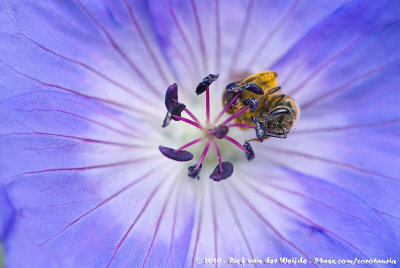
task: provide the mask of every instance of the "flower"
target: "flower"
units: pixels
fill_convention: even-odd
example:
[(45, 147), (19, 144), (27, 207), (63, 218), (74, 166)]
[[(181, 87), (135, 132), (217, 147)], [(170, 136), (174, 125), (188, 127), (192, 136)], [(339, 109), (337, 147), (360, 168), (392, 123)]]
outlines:
[[(5, 1), (1, 5), (0, 86), (1, 90), (0, 235), (6, 267), (188, 267), (221, 261), (220, 266), (252, 259), (269, 262), (281, 257), (306, 262), (306, 267), (318, 267), (329, 261), (366, 261), (374, 267), (377, 261), (397, 262), (399, 248), (399, 203), (400, 180), (398, 135), (399, 131), (399, 25), (400, 3), (388, 0), (318, 1), (177, 1), (173, 0), (153, 1)], [(239, 149), (228, 144), (221, 146), (221, 152), (235, 167), (234, 175), (217, 183), (207, 177), (195, 180), (187, 176), (187, 166), (166, 159), (158, 150), (159, 145), (176, 148), (193, 139), (195, 128), (173, 121), (167, 129), (163, 129), (165, 90), (175, 82), (179, 87), (179, 98), (204, 122), (204, 103), (194, 92), (197, 85), (208, 73), (218, 73), (220, 78), (213, 84), (211, 113), (215, 115), (222, 107), (222, 93), (228, 83), (265, 69), (276, 71), (283, 92), (295, 98), (301, 109), (300, 119), (286, 139), (269, 139), (253, 147), (256, 158), (249, 163)], [(211, 174), (217, 159), (206, 158), (201, 172)], [(233, 134), (243, 140), (254, 136), (254, 132), (234, 129)], [(202, 151), (194, 145), (192, 152), (197, 158)]]

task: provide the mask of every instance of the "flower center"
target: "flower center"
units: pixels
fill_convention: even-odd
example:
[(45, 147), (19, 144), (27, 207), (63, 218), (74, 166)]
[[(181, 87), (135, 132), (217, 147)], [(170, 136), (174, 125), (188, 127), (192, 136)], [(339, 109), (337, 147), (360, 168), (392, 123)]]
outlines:
[[(223, 97), (224, 107), (214, 120), (210, 120), (210, 91), (209, 86), (217, 79), (219, 75), (210, 74), (199, 83), (196, 89), (197, 96), (206, 92), (206, 121), (204, 125), (192, 114), (186, 106), (178, 101), (178, 88), (176, 84), (170, 85), (166, 92), (165, 101), (167, 112), (162, 128), (168, 126), (171, 121), (182, 121), (199, 129), (202, 135), (177, 149), (159, 146), (159, 150), (168, 158), (178, 161), (191, 161), (194, 155), (185, 149), (202, 141), (207, 141), (197, 164), (188, 167), (188, 176), (199, 179), (199, 175), (202, 165), (211, 145), (215, 148), (218, 160), (218, 164), (210, 176), (216, 182), (230, 177), (233, 172), (233, 165), (229, 162), (223, 162), (218, 141), (224, 139), (228, 141), (243, 151), (248, 161), (254, 159), (254, 152), (249, 142), (254, 141), (262, 142), (265, 138), (270, 137), (286, 138), (288, 133), (298, 116), (298, 108), (293, 99), (286, 95), (277, 93), (281, 87), (275, 87), (276, 83), (275, 79), (277, 75), (273, 72), (265, 71), (255, 74), (241, 81), (234, 82), (227, 85)], [(229, 129), (235, 127), (239, 127), (243, 129), (255, 129), (257, 138), (246, 141), (243, 145), (228, 135)], [(226, 113), (232, 115), (219, 124), (220, 119)], [(182, 112), (186, 113), (191, 119), (181, 116)]]

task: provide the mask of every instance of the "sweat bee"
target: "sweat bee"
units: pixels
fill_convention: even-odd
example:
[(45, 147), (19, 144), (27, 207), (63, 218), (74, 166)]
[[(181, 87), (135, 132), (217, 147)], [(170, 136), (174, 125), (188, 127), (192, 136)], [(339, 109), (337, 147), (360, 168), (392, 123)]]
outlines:
[(227, 106), (231, 100), (236, 97), (236, 101), (231, 105), (227, 111), (230, 114), (234, 114), (247, 106), (250, 100), (255, 104), (252, 108), (247, 110), (235, 119), (235, 123), (250, 125), (254, 126), (258, 140), (262, 142), (266, 137), (286, 138), (288, 133), (294, 125), (299, 116), (299, 108), (293, 98), (280, 92), (281, 87), (277, 86), (276, 73), (272, 71), (260, 71), (242, 80), (228, 84), (223, 95), (223, 107)]

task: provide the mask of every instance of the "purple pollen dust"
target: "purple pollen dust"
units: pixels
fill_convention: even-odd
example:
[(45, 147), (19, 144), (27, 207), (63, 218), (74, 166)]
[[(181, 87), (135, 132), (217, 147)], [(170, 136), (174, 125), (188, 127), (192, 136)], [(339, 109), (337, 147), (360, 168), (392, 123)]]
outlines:
[[(210, 98), (209, 87), (218, 77), (218, 75), (210, 74), (196, 87), (197, 96), (206, 91), (206, 124), (204, 125), (194, 116), (184, 104), (178, 102), (178, 88), (175, 83), (168, 88), (165, 95), (165, 103), (167, 110), (167, 114), (162, 127), (166, 127), (172, 119), (176, 121), (181, 121), (191, 125), (199, 129), (203, 135), (191, 141), (177, 149), (159, 146), (159, 149), (163, 155), (173, 160), (180, 161), (189, 161), (193, 159), (193, 155), (184, 149), (205, 140), (206, 144), (198, 161), (197, 164), (193, 165), (188, 168), (188, 176), (199, 179), (199, 175), (202, 165), (211, 145), (213, 145), (217, 153), (218, 164), (210, 176), (211, 180), (218, 181), (228, 178), (233, 174), (233, 167), (232, 163), (226, 161), (222, 163), (222, 157), (220, 149), (218, 145), (218, 140), (224, 139), (229, 141), (243, 151), (248, 160), (254, 159), (254, 152), (249, 143), (247, 142), (243, 145), (233, 138), (227, 135), (230, 128), (235, 127), (255, 128), (251, 125), (241, 124), (236, 124), (230, 123), (236, 118), (249, 109), (254, 110), (257, 105), (254, 99), (249, 99), (246, 103), (247, 106), (232, 115), (221, 123), (217, 124), (218, 121), (239, 97), (243, 90), (257, 91), (257, 88), (253, 87), (245, 88), (237, 92), (232, 99), (222, 110), (214, 120), (210, 124)], [(191, 119), (183, 117), (180, 113), (185, 112)]]

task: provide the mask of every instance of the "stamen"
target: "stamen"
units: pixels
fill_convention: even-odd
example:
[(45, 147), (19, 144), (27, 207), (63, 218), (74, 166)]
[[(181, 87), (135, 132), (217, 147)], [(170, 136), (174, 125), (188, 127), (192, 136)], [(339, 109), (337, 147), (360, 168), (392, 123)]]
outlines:
[(201, 124), (199, 120), (198, 120), (196, 116), (195, 116), (186, 108), (183, 110), (197, 123), (201, 126)]
[[(245, 153), (245, 157), (250, 161), (255, 157), (252, 147), (248, 141), (255, 141), (262, 142), (267, 136), (285, 138), (287, 132), (285, 126), (279, 126), (284, 130), (283, 134), (277, 133), (273, 133), (270, 126), (269, 117), (274, 116), (274, 119), (283, 121), (285, 116), (291, 115), (291, 107), (293, 107), (280, 102), (284, 96), (288, 102), (292, 99), (284, 95), (274, 94), (281, 89), (277, 87), (266, 89), (268, 81), (275, 85), (275, 81), (264, 77), (271, 72), (264, 72), (260, 72), (244, 80), (231, 83), (227, 85), (223, 97), (224, 107), (214, 120), (210, 123), (210, 86), (218, 77), (218, 75), (210, 74), (199, 83), (196, 88), (196, 94), (199, 95), (206, 91), (206, 105), (206, 125), (202, 124), (193, 113), (192, 114), (186, 106), (178, 101), (178, 88), (176, 84), (172, 84), (167, 90), (165, 97), (165, 102), (168, 112), (163, 126), (168, 125), (171, 120), (181, 121), (194, 126), (202, 131), (202, 136), (187, 143), (176, 150), (171, 148), (160, 146), (160, 152), (169, 158), (179, 161), (187, 161), (193, 159), (193, 155), (190, 152), (183, 150), (206, 139), (208, 140), (196, 164), (188, 167), (188, 176), (199, 179), (199, 174), (212, 142), (214, 146), (217, 154), (218, 164), (209, 177), (215, 181), (219, 181), (227, 178), (233, 174), (233, 165), (229, 162), (222, 162), (222, 157), (220, 148), (217, 139), (226, 139)], [(231, 127), (250, 128), (255, 130), (257, 138), (246, 141), (243, 145), (231, 137), (227, 135)], [(234, 113), (220, 124), (216, 124), (227, 111)], [(181, 117), (182, 110), (186, 112), (190, 118)], [(251, 111), (242, 116), (249, 109)], [(276, 108), (271, 113), (271, 108)], [(236, 124), (230, 121), (236, 120)], [(254, 94), (263, 95), (259, 97)], [(250, 115), (252, 122), (249, 122)], [(268, 111), (269, 115), (265, 116)], [(242, 95), (243, 99), (239, 99)]]
[(199, 83), (196, 89), (196, 94), (199, 95), (206, 91), (206, 88), (217, 79), (219, 75), (217, 74), (209, 74), (208, 76), (204, 78), (202, 82)]
[(192, 125), (200, 129), (202, 129), (202, 126), (199, 124), (191, 120), (180, 116), (172, 115), (172, 118), (179, 120), (178, 121), (180, 120)]
[(193, 159), (193, 154), (190, 153), (190, 152), (183, 150), (179, 150), (179, 151), (172, 148), (160, 146), (159, 145), (159, 149), (162, 154), (167, 157), (174, 160), (179, 161), (189, 161)]
[(222, 168), (222, 172), (219, 168), (219, 166), (216, 167), (210, 176), (210, 178), (214, 180), (215, 181), (219, 181), (227, 178), (231, 176), (233, 172), (233, 165), (229, 162), (222, 162), (221, 164)]
[(207, 153), (210, 146), (210, 143), (212, 142), (208, 141), (199, 160), (195, 168), (197, 170), (199, 169), (202, 164), (203, 161)]
[(200, 178), (198, 174), (199, 174), (202, 167), (202, 165), (197, 169), (196, 170), (196, 165), (195, 165), (188, 167), (188, 176), (193, 178), (197, 178), (198, 181)]
[(223, 138), (231, 142), (241, 149), (242, 150), (247, 154), (250, 154), (250, 152), (237, 141), (229, 136), (225, 136), (227, 137)]
[[(172, 119), (173, 119), (173, 116), (179, 116), (180, 118), (181, 112), (187, 107), (183, 104), (179, 103), (178, 104), (171, 107), (168, 111), (164, 120), (162, 127), (164, 127), (168, 126), (171, 120)], [(179, 121), (179, 119), (174, 119), (174, 120)]]
[(264, 94), (264, 92), (262, 88), (256, 84), (247, 84), (243, 86), (238, 89), (239, 92), (244, 91), (242, 90), (247, 90), (256, 94), (260, 95)]
[(227, 85), (226, 87), (226, 91), (232, 93), (234, 93), (237, 87), (240, 83), (240, 81), (235, 81), (237, 82), (233, 82)]
[(197, 143), (202, 141), (204, 138), (200, 138), (196, 139), (184, 145), (178, 149), (176, 151), (178, 152), (184, 149)]
[(245, 155), (246, 157), (249, 161), (253, 159), (255, 156), (254, 152), (251, 146), (248, 142), (246, 142), (242, 145), (245, 146), (243, 147), (247, 149), (249, 153), (246, 153)]
[(165, 95), (165, 105), (168, 111), (170, 109), (178, 104), (179, 104), (178, 99), (178, 88), (176, 83), (175, 83), (168, 87), (168, 88)]
[(216, 150), (218, 161), (219, 165), (219, 169), (222, 174), (223, 169), (222, 168), (222, 162), (221, 164), (222, 160), (221, 162), (222, 158), (221, 155), (220, 150), (216, 141), (214, 139), (213, 144), (214, 142), (214, 146)]
[(237, 112), (227, 119), (222, 123), (220, 124), (224, 125), (228, 123), (236, 118), (242, 114), (251, 107), (251, 105), (247, 105), (246, 107)]
[(208, 125), (210, 121), (210, 108), (209, 93), (209, 86), (207, 86), (206, 89), (206, 124)]
[(241, 93), (237, 93), (232, 99), (224, 108), (215, 119), (214, 121), (214, 125), (225, 113), (233, 104), (238, 98), (239, 97)]
[(257, 101), (254, 97), (250, 97), (250, 98), (243, 101), (243, 104), (246, 105), (250, 105), (250, 112), (254, 112), (257, 108), (258, 104), (258, 99)]

